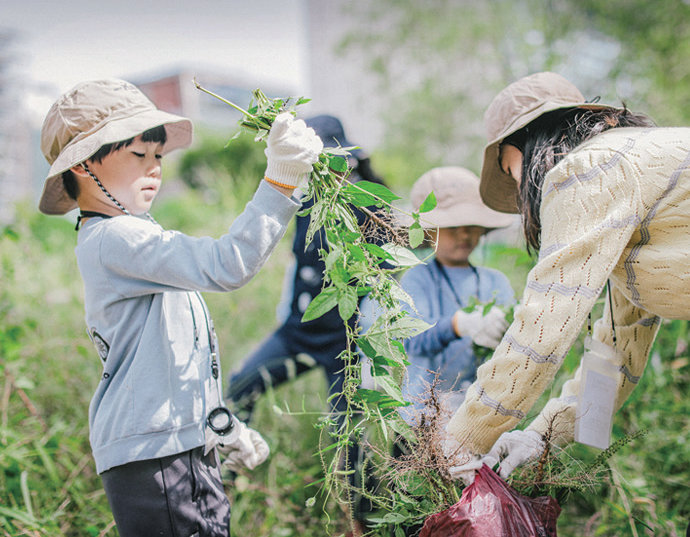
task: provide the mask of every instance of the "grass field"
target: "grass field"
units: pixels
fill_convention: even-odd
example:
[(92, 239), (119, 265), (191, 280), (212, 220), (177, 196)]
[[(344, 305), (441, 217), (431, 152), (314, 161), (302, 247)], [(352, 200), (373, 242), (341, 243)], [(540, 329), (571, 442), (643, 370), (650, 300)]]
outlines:
[[(100, 362), (87, 336), (83, 321), (82, 288), (73, 253), (76, 237), (71, 220), (38, 215), (31, 207), (20, 208), (17, 222), (0, 233), (0, 397), (0, 536), (117, 536), (88, 445), (87, 407), (100, 373)], [(687, 322), (665, 322), (640, 386), (616, 418), (613, 437), (619, 438), (639, 428), (648, 432), (625, 447), (610, 460), (610, 477), (591, 494), (570, 497), (559, 519), (559, 533), (562, 537), (596, 535), (683, 536), (690, 517), (690, 396), (690, 368), (687, 345)], [(238, 536), (304, 537), (334, 535), (347, 531), (347, 512), (331, 497), (326, 497), (314, 483), (324, 475), (317, 455), (319, 432), (313, 425), (327, 407), (324, 376), (317, 369), (266, 394), (251, 421), (271, 445), (272, 457), (254, 472), (243, 473), (227, 486), (233, 507), (232, 534)], [(286, 236), (263, 271), (245, 287), (233, 293), (205, 295), (220, 337), (224, 375), (237, 365), (275, 326), (275, 312), (291, 242)], [(220, 236), (250, 194), (244, 191), (231, 202), (209, 204), (197, 194), (188, 191), (161, 201), (154, 214), (165, 227), (180, 229), (190, 234)], [(511, 281), (522, 282), (525, 267), (515, 268), (516, 257), (495, 252), (488, 246), (482, 253), (482, 262), (516, 275)], [(572, 455), (586, 461), (596, 456), (596, 450), (574, 445)], [(563, 373), (575, 367), (577, 356), (570, 357)]]

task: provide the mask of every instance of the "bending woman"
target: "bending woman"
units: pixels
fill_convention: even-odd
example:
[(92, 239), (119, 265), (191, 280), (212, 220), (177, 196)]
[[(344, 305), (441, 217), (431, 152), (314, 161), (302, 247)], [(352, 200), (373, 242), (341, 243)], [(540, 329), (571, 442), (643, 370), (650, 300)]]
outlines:
[(524, 417), (552, 381), (606, 283), (610, 283), (603, 316), (594, 326), (593, 342), (611, 353), (614, 411), (618, 410), (640, 380), (661, 319), (690, 319), (690, 242), (687, 237), (690, 215), (690, 128), (656, 128), (650, 119), (621, 108), (586, 101), (576, 87), (559, 75), (547, 72), (528, 76), (508, 86), (493, 100), (485, 115), (490, 142), (485, 150), (481, 179), (481, 194), (486, 205), (503, 212), (521, 213), (528, 247), (538, 253), (538, 261), (528, 277), (523, 296), (512, 323), (491, 359), (481, 366), (462, 406), (457, 410), (448, 425), (449, 435), (474, 454), (485, 454), (493, 447), (492, 456), (503, 457), (500, 474), (506, 477), (515, 466), (538, 456), (546, 441), (562, 444), (573, 440), (576, 422), (588, 413), (576, 403), (581, 389), (582, 365), (557, 398), (551, 400), (525, 431), (509, 431)]

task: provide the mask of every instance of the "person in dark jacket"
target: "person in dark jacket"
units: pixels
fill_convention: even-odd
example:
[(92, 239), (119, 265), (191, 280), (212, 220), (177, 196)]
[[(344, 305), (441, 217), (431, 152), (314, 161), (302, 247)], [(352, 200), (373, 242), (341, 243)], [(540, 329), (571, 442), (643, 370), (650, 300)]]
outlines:
[[(235, 412), (246, 420), (250, 419), (255, 403), (265, 391), (316, 367), (322, 367), (325, 373), (330, 395), (341, 392), (343, 383), (343, 364), (337, 357), (348, 345), (345, 325), (336, 307), (317, 319), (302, 323), (302, 317), (309, 304), (322, 290), (325, 265), (319, 254), (320, 249), (327, 248), (323, 229), (318, 231), (309, 245), (305, 245), (311, 216), (307, 215), (297, 215), (292, 251), (294, 256), (293, 271), (286, 296), (289, 307), (280, 326), (266, 338), (252, 354), (244, 360), (238, 369), (230, 374), (226, 397), (232, 401)], [(325, 147), (355, 147), (346, 137), (340, 119), (330, 115), (320, 115), (305, 120), (306, 124), (319, 134)], [(354, 182), (361, 180), (382, 183), (381, 179), (373, 173), (369, 157), (359, 148), (349, 149), (349, 165), (352, 170), (347, 180)], [(331, 404), (332, 410), (337, 412), (344, 401), (334, 397)], [(360, 224), (364, 224), (366, 217), (362, 212), (353, 207), (354, 212)], [(304, 202), (303, 209), (309, 209), (313, 204), (313, 199)], [(349, 321), (354, 324), (355, 316)]]

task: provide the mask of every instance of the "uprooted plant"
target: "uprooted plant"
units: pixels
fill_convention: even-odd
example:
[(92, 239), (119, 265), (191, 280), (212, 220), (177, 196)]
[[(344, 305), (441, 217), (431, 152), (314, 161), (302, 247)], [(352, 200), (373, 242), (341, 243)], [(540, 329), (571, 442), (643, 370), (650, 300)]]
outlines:
[[(325, 265), (323, 290), (312, 301), (304, 314), (303, 321), (315, 319), (336, 307), (347, 328), (348, 347), (340, 354), (345, 378), (340, 396), (347, 402), (343, 416), (328, 416), (318, 422), (323, 432), (324, 444), (319, 451), (325, 466), (325, 489), (348, 502), (352, 491), (345, 477), (354, 472), (347, 449), (352, 441), (362, 437), (366, 427), (374, 424), (386, 439), (399, 428), (397, 419), (387, 419), (394, 414), (396, 408), (407, 405), (400, 390), (399, 381), (408, 363), (402, 341), (426, 329), (428, 324), (411, 316), (401, 307), (404, 302), (414, 307), (408, 294), (401, 287), (393, 275), (420, 261), (408, 247), (415, 248), (424, 241), (424, 232), (420, 223), (420, 214), (435, 208), (436, 201), (432, 192), (417, 212), (404, 212), (391, 203), (400, 198), (383, 185), (364, 181), (352, 182), (348, 181), (350, 170), (346, 157), (350, 148), (325, 148), (312, 170), (306, 198), (314, 200), (312, 206), (300, 213), (311, 217), (306, 239), (307, 246), (321, 229), (326, 245), (319, 250)], [(221, 100), (241, 113), (240, 128), (253, 133), (256, 141), (264, 140), (278, 114), (288, 111), (294, 114), (297, 106), (309, 99), (271, 99), (258, 89), (254, 91), (252, 101), (246, 110), (195, 83), (198, 89)], [(349, 322), (358, 311), (359, 299), (368, 294), (378, 305), (381, 313), (364, 335), (356, 325)], [(380, 391), (360, 389), (360, 371), (357, 348), (368, 357)], [(354, 214), (353, 207), (369, 216), (364, 227), (360, 227)], [(403, 212), (412, 222), (404, 227), (398, 223)], [(324, 454), (334, 450), (334, 455), (327, 460)]]

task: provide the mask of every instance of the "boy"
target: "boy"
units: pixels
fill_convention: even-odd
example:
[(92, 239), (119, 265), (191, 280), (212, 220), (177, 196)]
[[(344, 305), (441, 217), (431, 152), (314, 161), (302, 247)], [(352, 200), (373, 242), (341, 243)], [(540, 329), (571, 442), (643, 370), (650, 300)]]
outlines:
[(200, 291), (230, 291), (248, 282), (268, 258), (300, 204), (289, 196), (317, 159), (323, 145), (313, 131), (287, 113), (277, 117), (267, 141), (267, 170), (253, 199), (221, 239), (194, 238), (175, 231), (163, 230), (148, 213), (161, 184), (161, 156), (174, 149), (189, 146), (193, 129), (190, 120), (160, 111), (134, 86), (119, 79), (81, 83), (58, 99), (46, 116), (41, 133), (41, 149), (51, 166), (39, 204), (41, 212), (60, 215), (79, 207), (77, 259), (85, 288), (85, 309), (88, 332), (104, 365), (103, 373), (89, 409), (90, 437), (94, 458), (121, 536), (229, 536), (230, 507), (221, 482), (216, 444), (224, 446), (231, 469), (257, 466), (268, 456), (268, 447), (258, 433), (237, 420), (223, 405), (216, 335)]
[[(509, 226), (513, 217), (491, 210), (480, 199), (478, 177), (468, 170), (460, 167), (440, 167), (429, 170), (416, 181), (411, 191), (411, 202), (416, 209), (433, 190), (437, 200), (437, 207), (422, 216), (422, 223), (436, 244), (435, 257), (427, 263), (412, 268), (401, 278), (401, 285), (412, 298), (421, 318), (434, 326), (404, 342), (410, 361), (406, 381), (403, 385), (403, 394), (420, 409), (423, 396), (437, 373), (439, 377), (439, 387), (452, 410), (464, 399), (464, 391), (474, 378), (478, 364), (471, 344), (495, 348), (507, 327), (503, 314), (499, 308), (494, 307), (484, 316), (477, 310), (470, 313), (463, 311), (473, 297), (480, 302), (488, 302), (495, 298), (498, 305), (505, 305), (514, 303), (514, 293), (506, 276), (497, 270), (471, 265), (469, 257), (483, 235), (493, 229)], [(403, 408), (403, 415), (410, 420), (409, 411)]]

